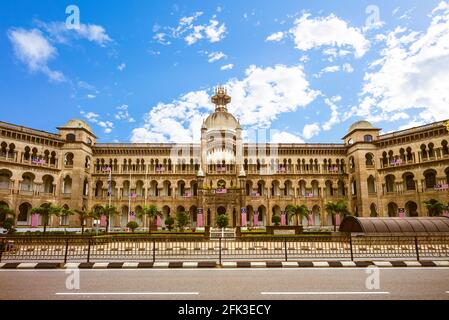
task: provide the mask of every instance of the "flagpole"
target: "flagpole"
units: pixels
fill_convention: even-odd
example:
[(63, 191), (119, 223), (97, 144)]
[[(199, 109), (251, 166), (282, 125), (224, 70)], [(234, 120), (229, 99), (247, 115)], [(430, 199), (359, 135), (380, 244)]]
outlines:
[(107, 232), (109, 233), (111, 228), (110, 211), (111, 209), (112, 195), (112, 167), (109, 167), (109, 194), (108, 207), (109, 205), (108, 212), (108, 219), (109, 223), (108, 224), (108, 228)]

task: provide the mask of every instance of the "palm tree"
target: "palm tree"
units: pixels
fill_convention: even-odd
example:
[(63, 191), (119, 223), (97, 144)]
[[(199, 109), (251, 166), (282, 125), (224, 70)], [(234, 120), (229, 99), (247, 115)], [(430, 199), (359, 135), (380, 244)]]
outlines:
[(336, 231), (336, 215), (338, 214), (342, 214), (345, 216), (349, 214), (349, 210), (348, 210), (346, 201), (344, 200), (339, 200), (335, 202), (329, 201), (325, 206), (326, 211), (332, 216), (332, 223), (334, 227), (334, 231)]
[(82, 231), (82, 235), (84, 234), (84, 230), (86, 221), (91, 215), (92, 214), (84, 210), (74, 210), (74, 211), (78, 216), (79, 221), (81, 226)]
[(59, 207), (52, 204), (45, 203), (47, 204), (44, 204), (39, 207), (32, 208), (31, 213), (34, 214), (38, 214), (42, 216), (43, 226), (44, 224), (44, 229), (43, 234), (47, 233), (46, 232), (46, 229), (51, 217), (54, 216), (60, 216), (61, 210), (63, 210)]
[(115, 206), (111, 205), (102, 205), (104, 206), (99, 206), (95, 207), (93, 211), (90, 215), (96, 219), (100, 219), (102, 215), (106, 217), (106, 233), (110, 232), (109, 231), (110, 218), (118, 214), (117, 208)]
[(300, 205), (288, 205), (286, 209), (287, 212), (292, 213), (295, 215), (296, 219), (296, 225), (300, 225), (299, 224), (300, 219), (302, 221), (304, 217), (305, 219), (306, 217), (307, 221), (310, 214), (310, 211), (308, 207), (304, 204)]
[(151, 232), (151, 227), (153, 223), (155, 218), (159, 215), (158, 209), (155, 205), (151, 205), (149, 206), (145, 205), (141, 211), (137, 214), (139, 218), (146, 217), (148, 217), (149, 221), (148, 225), (149, 231), (150, 234)]
[(424, 204), (429, 213), (429, 216), (441, 216), (444, 211), (446, 208), (447, 207), (443, 203), (439, 201), (434, 199), (429, 199), (431, 200), (424, 201)]

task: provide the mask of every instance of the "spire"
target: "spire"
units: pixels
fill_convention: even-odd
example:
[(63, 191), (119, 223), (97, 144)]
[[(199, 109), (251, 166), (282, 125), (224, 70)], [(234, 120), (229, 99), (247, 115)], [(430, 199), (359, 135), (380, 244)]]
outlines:
[(227, 112), (227, 106), (231, 101), (231, 97), (227, 95), (227, 91), (225, 87), (221, 86), (218, 86), (215, 90), (215, 94), (211, 99), (212, 103), (214, 103), (216, 107), (215, 106), (216, 111), (222, 111)]

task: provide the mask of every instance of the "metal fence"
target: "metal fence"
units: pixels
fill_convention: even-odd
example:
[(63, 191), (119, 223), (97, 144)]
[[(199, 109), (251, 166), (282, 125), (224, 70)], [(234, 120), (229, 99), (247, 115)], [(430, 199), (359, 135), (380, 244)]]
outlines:
[(167, 238), (143, 236), (130, 237), (122, 236), (100, 237), (10, 237), (0, 239), (0, 262), (41, 261), (70, 262), (129, 261), (147, 262), (166, 261), (213, 261), (264, 260), (293, 261), (317, 259), (346, 260), (377, 259), (412, 259), (416, 260), (432, 258), (449, 258), (449, 236), (365, 236), (359, 237), (343, 236), (326, 236), (270, 237), (224, 238), (209, 240), (202, 238)]

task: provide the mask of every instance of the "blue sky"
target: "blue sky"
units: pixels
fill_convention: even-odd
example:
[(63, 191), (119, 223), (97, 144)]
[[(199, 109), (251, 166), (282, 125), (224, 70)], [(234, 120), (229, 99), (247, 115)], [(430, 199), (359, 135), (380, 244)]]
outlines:
[[(8, 1), (1, 2), (0, 17), (0, 74), (1, 120), (53, 132), (70, 118), (82, 118), (90, 123), (101, 142), (189, 142), (198, 140), (201, 122), (214, 107), (208, 102), (215, 85), (226, 84), (233, 99), (229, 109), (238, 117), (249, 136), (251, 131), (260, 128), (270, 129), (271, 140), (277, 142), (339, 142), (351, 123), (364, 118), (387, 132), (449, 118), (449, 2), (439, 1), (269, 1), (53, 1)], [(75, 30), (66, 28), (66, 7), (75, 4), (80, 10), (80, 27)]]

